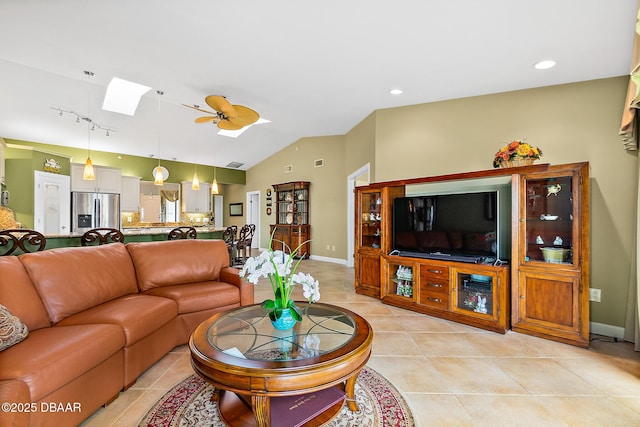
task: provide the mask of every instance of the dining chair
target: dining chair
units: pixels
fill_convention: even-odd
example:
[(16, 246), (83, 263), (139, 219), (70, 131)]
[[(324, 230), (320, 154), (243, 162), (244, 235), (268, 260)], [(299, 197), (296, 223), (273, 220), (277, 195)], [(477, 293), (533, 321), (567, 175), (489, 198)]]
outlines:
[(234, 248), (235, 254), (233, 266), (241, 266), (245, 263), (247, 256), (247, 240), (251, 232), (251, 228), (249, 224), (244, 224), (240, 229), (238, 233), (238, 238), (234, 242)]
[(235, 239), (237, 231), (237, 226), (233, 225), (234, 226), (229, 226), (224, 230), (223, 235), (223, 239), (227, 247), (229, 255), (229, 264), (232, 265), (234, 264), (235, 253), (234, 248)]
[(124, 243), (124, 237), (123, 233), (119, 230), (114, 228), (94, 228), (84, 233), (81, 237), (81, 246), (91, 246), (107, 244), (112, 243)]
[(0, 231), (0, 256), (5, 256), (14, 254), (18, 249), (23, 253), (30, 253), (44, 250), (46, 245), (46, 239), (44, 235), (37, 231), (28, 229), (6, 229)]
[(168, 235), (168, 240), (191, 239), (197, 239), (197, 231), (194, 227), (190, 226), (180, 226), (182, 227), (177, 227), (170, 231)]

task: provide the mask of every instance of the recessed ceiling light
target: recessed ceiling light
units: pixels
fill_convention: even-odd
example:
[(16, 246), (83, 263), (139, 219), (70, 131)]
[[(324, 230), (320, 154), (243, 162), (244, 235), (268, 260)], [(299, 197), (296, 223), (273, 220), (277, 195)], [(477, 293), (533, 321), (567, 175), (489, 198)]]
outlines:
[(537, 62), (534, 64), (534, 68), (538, 69), (539, 70), (549, 69), (555, 66), (556, 62), (553, 60), (544, 60)]
[(152, 88), (137, 83), (113, 77), (107, 88), (102, 108), (105, 110), (133, 116), (136, 110), (141, 97)]
[(394, 95), (398, 95), (403, 93), (404, 92), (400, 89), (392, 89), (388, 92), (390, 92), (390, 94)]

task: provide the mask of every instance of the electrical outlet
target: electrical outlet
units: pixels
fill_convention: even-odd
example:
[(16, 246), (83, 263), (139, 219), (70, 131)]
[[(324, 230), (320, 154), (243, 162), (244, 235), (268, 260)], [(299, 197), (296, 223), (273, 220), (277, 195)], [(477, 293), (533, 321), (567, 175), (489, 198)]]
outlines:
[(330, 245), (326, 245), (326, 250), (329, 251), (330, 249)]
[(597, 302), (601, 302), (601, 289), (595, 288), (590, 288), (589, 291), (589, 297), (590, 301)]
[(332, 245), (332, 251), (335, 251), (336, 249), (335, 245)]

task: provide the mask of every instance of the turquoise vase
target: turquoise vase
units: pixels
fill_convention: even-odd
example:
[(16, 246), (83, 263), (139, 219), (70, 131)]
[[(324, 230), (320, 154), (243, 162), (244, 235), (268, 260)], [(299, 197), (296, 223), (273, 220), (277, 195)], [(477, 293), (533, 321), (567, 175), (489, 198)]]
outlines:
[(293, 317), (289, 308), (287, 308), (282, 310), (281, 316), (275, 321), (271, 320), (271, 322), (275, 329), (282, 330), (287, 330), (291, 329), (295, 325), (296, 321)]

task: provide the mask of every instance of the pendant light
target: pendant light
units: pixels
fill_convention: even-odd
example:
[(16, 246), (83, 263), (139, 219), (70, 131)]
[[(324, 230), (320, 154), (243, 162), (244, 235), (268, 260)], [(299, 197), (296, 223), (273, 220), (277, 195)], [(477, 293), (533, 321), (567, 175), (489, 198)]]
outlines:
[(214, 165), (214, 178), (211, 187), (211, 193), (215, 195), (219, 193), (218, 182), (217, 184), (216, 175), (216, 168)]
[(87, 75), (88, 83), (88, 104), (87, 115), (86, 122), (87, 120), (88, 142), (88, 153), (83, 172), (83, 180), (96, 180), (95, 172), (90, 156), (91, 152), (90, 145), (91, 125), (90, 112), (90, 96), (91, 88), (89, 82), (94, 73), (90, 71), (84, 71), (85, 75)]
[(158, 186), (163, 186), (164, 182), (164, 178), (162, 169), (160, 165), (160, 132), (161, 117), (160, 112), (160, 96), (162, 96), (164, 92), (159, 90), (155, 90), (158, 96), (158, 165), (154, 171), (154, 184)]
[(200, 189), (200, 185), (199, 180), (197, 174), (197, 164), (196, 164), (193, 178), (192, 183), (192, 189), (194, 190), (198, 190)]

